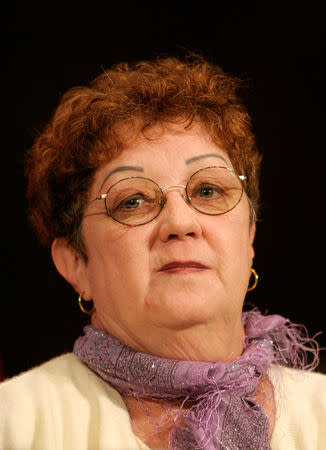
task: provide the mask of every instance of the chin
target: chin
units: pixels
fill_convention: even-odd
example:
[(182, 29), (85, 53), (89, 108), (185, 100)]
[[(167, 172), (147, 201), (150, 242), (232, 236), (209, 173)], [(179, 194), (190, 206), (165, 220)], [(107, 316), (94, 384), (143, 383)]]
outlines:
[(216, 296), (204, 299), (200, 296), (191, 294), (185, 295), (175, 295), (173, 296), (161, 298), (159, 303), (150, 304), (149, 311), (152, 320), (154, 320), (159, 326), (174, 329), (182, 329), (189, 328), (200, 325), (210, 324), (215, 322), (219, 322), (224, 315), (231, 312), (227, 311), (226, 302), (216, 301)]

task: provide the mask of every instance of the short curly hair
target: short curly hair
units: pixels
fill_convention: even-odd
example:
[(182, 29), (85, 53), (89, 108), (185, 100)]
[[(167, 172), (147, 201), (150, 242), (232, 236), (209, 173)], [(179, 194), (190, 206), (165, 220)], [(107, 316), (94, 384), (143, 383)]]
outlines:
[(81, 227), (84, 207), (89, 199), (90, 188), (97, 170), (124, 150), (127, 138), (121, 130), (133, 130), (133, 136), (146, 135), (145, 130), (155, 124), (178, 123), (187, 128), (195, 120), (203, 124), (214, 142), (222, 146), (229, 156), (236, 171), (247, 176), (245, 189), (251, 204), (251, 220), (255, 220), (259, 198), (259, 186), (258, 181), (261, 158), (256, 145), (248, 113), (238, 94), (241, 81), (225, 73), (221, 68), (197, 55), (182, 60), (171, 57), (133, 63), (121, 63), (102, 73), (87, 87), (74, 87), (64, 94), (52, 119), (36, 139), (26, 158), (27, 192), (29, 218), (41, 242), (49, 247), (55, 238), (64, 237), (87, 259), (87, 252), (82, 238)]

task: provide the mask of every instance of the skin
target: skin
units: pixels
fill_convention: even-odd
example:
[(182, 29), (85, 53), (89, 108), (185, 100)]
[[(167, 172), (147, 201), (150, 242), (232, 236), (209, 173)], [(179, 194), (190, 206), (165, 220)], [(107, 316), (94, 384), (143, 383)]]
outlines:
[[(93, 325), (112, 334), (125, 344), (137, 350), (167, 358), (200, 361), (233, 361), (242, 353), (244, 332), (241, 321), (242, 308), (249, 281), (254, 254), (253, 244), (255, 233), (255, 224), (249, 224), (249, 200), (245, 194), (238, 205), (228, 213), (217, 216), (209, 216), (196, 211), (184, 201), (184, 189), (174, 187), (165, 191), (166, 203), (160, 215), (151, 222), (141, 226), (129, 227), (121, 224), (108, 217), (103, 200), (94, 201), (86, 209), (82, 225), (82, 231), (88, 254), (88, 263), (63, 239), (55, 239), (52, 248), (53, 259), (58, 270), (85, 300), (93, 299), (96, 310), (92, 318)], [(152, 179), (162, 188), (173, 185), (184, 185), (194, 172), (211, 165), (233, 166), (226, 152), (215, 144), (201, 125), (196, 123), (186, 130), (179, 125), (162, 127), (156, 126), (151, 129), (150, 140), (140, 137), (129, 144), (118, 157), (108, 163), (97, 172), (91, 194), (91, 199), (107, 191), (112, 184), (127, 176), (144, 176)], [(153, 448), (167, 444), (167, 433), (158, 437), (144, 412), (134, 400), (125, 398), (135, 433)], [(164, 271), (159, 270), (163, 265), (175, 260), (180, 261), (197, 261), (205, 265), (207, 269), (191, 269)], [(154, 417), (163, 413), (160, 405), (151, 403), (150, 408)], [(134, 166), (143, 170), (116, 170), (116, 168)]]
[[(180, 359), (214, 361), (218, 359), (226, 361), (234, 360), (241, 354), (243, 333), (241, 314), (254, 254), (253, 245), (255, 225), (249, 225), (249, 205), (246, 194), (235, 208), (226, 214), (215, 216), (206, 215), (191, 208), (184, 200), (184, 188), (171, 188), (166, 191), (166, 204), (159, 216), (151, 222), (141, 226), (129, 227), (121, 224), (108, 217), (103, 200), (93, 202), (86, 210), (82, 230), (88, 253), (87, 263), (62, 239), (55, 240), (52, 249), (53, 259), (59, 271), (85, 299), (93, 299), (96, 310), (92, 321), (95, 325), (111, 333), (127, 345), (138, 350), (164, 357)], [(93, 185), (91, 199), (104, 192), (115, 182), (127, 176), (145, 176), (154, 180), (162, 187), (178, 184), (184, 184), (195, 171), (211, 165), (232, 166), (227, 154), (213, 143), (203, 128), (198, 123), (189, 130), (174, 126), (164, 130), (155, 127), (152, 131), (151, 140), (140, 138), (131, 144), (116, 158), (98, 171)], [(207, 270), (158, 271), (163, 265), (176, 260), (195, 260), (207, 266)], [(116, 171), (102, 184), (110, 172), (121, 166), (143, 167), (143, 172), (132, 170)]]

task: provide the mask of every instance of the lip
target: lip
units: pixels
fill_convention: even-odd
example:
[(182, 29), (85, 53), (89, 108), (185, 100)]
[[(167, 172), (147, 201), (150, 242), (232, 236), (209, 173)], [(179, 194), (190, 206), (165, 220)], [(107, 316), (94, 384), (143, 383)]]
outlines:
[(197, 261), (172, 261), (162, 266), (158, 271), (159, 272), (175, 272), (188, 271), (192, 272), (196, 271), (200, 271), (208, 269), (208, 266), (205, 265)]

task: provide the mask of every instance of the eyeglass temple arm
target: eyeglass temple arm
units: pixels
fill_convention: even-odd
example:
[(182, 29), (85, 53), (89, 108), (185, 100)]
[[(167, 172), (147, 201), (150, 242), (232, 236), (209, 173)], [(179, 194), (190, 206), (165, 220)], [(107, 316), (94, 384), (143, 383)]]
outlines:
[(97, 200), (105, 199), (107, 197), (107, 193), (103, 194), (102, 194), (98, 196), (89, 202), (85, 207), (86, 208)]

